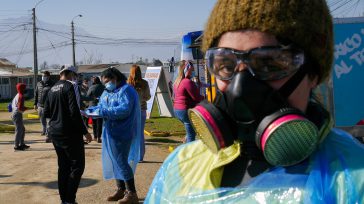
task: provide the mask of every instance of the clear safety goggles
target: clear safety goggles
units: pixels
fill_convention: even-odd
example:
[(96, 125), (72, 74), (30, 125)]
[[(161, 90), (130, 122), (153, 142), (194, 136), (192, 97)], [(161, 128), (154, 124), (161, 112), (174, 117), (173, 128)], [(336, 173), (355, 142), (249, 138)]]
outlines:
[(242, 51), (229, 48), (221, 48), (217, 47), (208, 49), (205, 56), (206, 60), (206, 64), (210, 72), (215, 75), (216, 78), (223, 80), (231, 80), (238, 70), (239, 63), (243, 63), (254, 77), (261, 80), (277, 80), (290, 75), (298, 70), (305, 62), (304, 52), (291, 46), (265, 46), (256, 48), (246, 51)]

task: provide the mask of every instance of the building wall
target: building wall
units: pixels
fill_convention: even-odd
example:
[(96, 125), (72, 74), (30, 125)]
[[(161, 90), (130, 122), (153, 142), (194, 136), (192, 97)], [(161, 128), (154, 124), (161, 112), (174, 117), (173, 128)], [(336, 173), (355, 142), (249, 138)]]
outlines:
[(0, 77), (0, 99), (7, 99), (11, 97), (10, 84), (10, 78), (8, 77)]

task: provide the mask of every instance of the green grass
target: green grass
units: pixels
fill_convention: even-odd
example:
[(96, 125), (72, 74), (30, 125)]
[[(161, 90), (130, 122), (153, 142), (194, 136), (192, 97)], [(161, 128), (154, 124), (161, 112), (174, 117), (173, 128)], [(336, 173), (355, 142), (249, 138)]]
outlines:
[(183, 124), (176, 118), (163, 117), (159, 116), (158, 108), (154, 105), (152, 109), (151, 115), (151, 119), (147, 119), (145, 126), (145, 130), (152, 133), (159, 132), (172, 134), (176, 134), (179, 133), (183, 135), (185, 134), (185, 129)]
[[(183, 124), (177, 119), (176, 118), (162, 117), (159, 114), (158, 108), (155, 104), (152, 109), (151, 116), (151, 118), (146, 121), (145, 128), (146, 131), (156, 133), (160, 132), (163, 133), (169, 133), (170, 135), (177, 134), (175, 135), (180, 134), (184, 135), (185, 133), (185, 129)], [(12, 100), (2, 100), (4, 101), (0, 101), (0, 111), (8, 111), (7, 104), (12, 102), (10, 101)], [(29, 99), (25, 101), (25, 106), (29, 109), (33, 109), (34, 101), (33, 99)]]
[[(0, 111), (8, 111), (8, 107), (7, 107), (10, 102), (11, 104), (12, 99), (7, 99), (9, 100), (1, 100), (0, 103)], [(33, 99), (29, 99), (25, 101), (25, 107), (29, 109), (33, 109), (34, 104), (34, 100)]]
[(0, 123), (0, 132), (14, 132), (15, 128), (13, 125), (11, 125)]

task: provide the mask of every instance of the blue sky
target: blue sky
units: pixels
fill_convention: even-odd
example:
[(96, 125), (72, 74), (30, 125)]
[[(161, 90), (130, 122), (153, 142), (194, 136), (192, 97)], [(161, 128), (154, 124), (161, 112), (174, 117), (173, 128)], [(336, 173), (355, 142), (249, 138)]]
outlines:
[[(75, 19), (76, 32), (77, 34), (77, 28), (81, 28), (94, 36), (116, 38), (176, 39), (181, 39), (182, 35), (189, 32), (203, 29), (209, 14), (216, 0), (42, 0), (1, 0), (0, 19), (13, 18), (24, 16), (30, 17), (32, 9), (36, 3), (41, 1), (36, 8), (36, 12), (38, 20), (49, 23), (69, 26), (73, 17), (80, 14), (84, 17)], [(95, 54), (100, 54), (104, 63), (108, 63), (112, 61), (127, 62), (138, 57), (148, 58), (150, 60), (153, 58), (158, 58), (164, 61), (170, 58), (174, 53), (177, 58), (180, 54), (180, 46), (145, 46), (141, 45), (135, 46), (119, 46), (111, 48), (105, 47), (77, 45), (77, 59), (83, 58), (91, 53)], [(329, 0), (328, 3), (333, 11), (334, 17), (363, 16), (364, 12), (364, 0)], [(71, 46), (57, 50), (44, 51), (39, 53), (39, 64), (46, 60), (50, 64), (54, 63), (59, 64), (70, 63), (71, 58), (70, 50)], [(32, 54), (25, 54), (22, 56), (9, 57), (9, 59), (19, 64), (19, 66), (33, 66)], [(32, 43), (30, 36), (26, 45), (31, 49)], [(40, 33), (38, 38), (45, 38), (45, 36)]]
[[(38, 19), (51, 23), (58, 24), (69, 24), (74, 16), (82, 13), (82, 18), (75, 19), (75, 24), (80, 27), (93, 34), (98, 35), (109, 36), (121, 38), (125, 37), (142, 36), (153, 38), (162, 37), (174, 37), (187, 31), (199, 30), (203, 29), (204, 25), (211, 10), (216, 0), (134, 0), (44, 0), (37, 6), (36, 11)], [(4, 10), (20, 10), (8, 17), (15, 17), (23, 11), (24, 14), (30, 14), (30, 11), (39, 0), (35, 1), (31, 0), (1, 0), (2, 6), (0, 12)], [(4, 15), (7, 13), (11, 14), (11, 11), (2, 13)], [(6, 17), (0, 15), (0, 19)]]

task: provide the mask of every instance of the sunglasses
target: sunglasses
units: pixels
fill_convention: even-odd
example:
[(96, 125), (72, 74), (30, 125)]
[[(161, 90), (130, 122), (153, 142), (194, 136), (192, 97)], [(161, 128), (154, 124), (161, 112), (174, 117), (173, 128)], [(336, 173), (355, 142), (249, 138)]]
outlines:
[(250, 73), (256, 78), (262, 80), (277, 80), (293, 74), (295, 72), (304, 64), (305, 60), (304, 52), (291, 46), (265, 46), (256, 48), (246, 51), (242, 51), (229, 48), (212, 48), (208, 49), (205, 56), (207, 68), (217, 79), (226, 80), (231, 80), (238, 71), (238, 67), (241, 62), (246, 65)]

